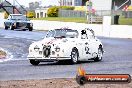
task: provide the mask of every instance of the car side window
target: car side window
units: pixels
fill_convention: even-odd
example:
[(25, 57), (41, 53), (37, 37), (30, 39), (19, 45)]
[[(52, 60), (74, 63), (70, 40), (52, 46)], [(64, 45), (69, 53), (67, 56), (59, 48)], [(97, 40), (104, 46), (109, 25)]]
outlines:
[(81, 33), (81, 39), (88, 39), (88, 37), (86, 31), (87, 30), (82, 30)]
[(51, 31), (48, 31), (47, 36), (46, 34), (46, 38), (49, 38), (51, 35)]
[(87, 31), (88, 36), (90, 39), (94, 39), (95, 37), (93, 31)]
[(53, 37), (54, 37), (55, 32), (52, 30), (48, 32), (46, 36), (46, 38)]

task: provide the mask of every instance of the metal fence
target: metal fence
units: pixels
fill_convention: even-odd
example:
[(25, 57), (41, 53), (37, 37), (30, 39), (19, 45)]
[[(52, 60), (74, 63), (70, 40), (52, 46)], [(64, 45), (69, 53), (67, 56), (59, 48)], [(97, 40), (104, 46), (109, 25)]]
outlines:
[(86, 17), (86, 15), (85, 11), (79, 11), (67, 10), (59, 10), (59, 14), (58, 12), (59, 17)]
[(106, 16), (119, 15), (123, 15), (123, 12), (120, 10), (116, 11), (112, 10), (97, 10), (99, 11), (95, 11), (95, 15), (98, 16)]
[[(125, 12), (120, 10), (116, 11), (110, 10), (97, 10), (99, 11), (95, 11), (95, 12), (91, 14), (94, 16), (111, 16), (118, 15), (128, 17), (132, 17), (132, 11), (129, 11)], [(59, 13), (59, 17), (86, 17), (86, 11), (81, 11), (67, 10), (61, 10), (60, 8)]]
[(124, 12), (125, 17), (128, 18), (132, 18), (132, 11), (126, 11), (128, 12)]

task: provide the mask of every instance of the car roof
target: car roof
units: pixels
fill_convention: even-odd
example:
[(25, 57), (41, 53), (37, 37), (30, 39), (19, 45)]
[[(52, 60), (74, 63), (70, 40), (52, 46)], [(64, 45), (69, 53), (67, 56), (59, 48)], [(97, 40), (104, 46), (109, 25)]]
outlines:
[(91, 31), (93, 29), (86, 28), (82, 29), (78, 29), (66, 28), (57, 28), (59, 29), (48, 30), (51, 31), (59, 30), (66, 31), (70, 30), (77, 31), (79, 32), (77, 33), (82, 33), (83, 29), (85, 31)]
[(58, 29), (53, 29), (56, 30), (74, 30), (72, 29), (65, 28), (62, 28)]

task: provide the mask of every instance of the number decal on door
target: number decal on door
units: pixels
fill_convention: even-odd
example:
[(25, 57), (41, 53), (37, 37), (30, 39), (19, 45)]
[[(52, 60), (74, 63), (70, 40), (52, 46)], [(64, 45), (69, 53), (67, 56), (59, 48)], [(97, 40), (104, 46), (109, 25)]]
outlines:
[(89, 47), (87, 45), (85, 48), (86, 54), (90, 54), (89, 51)]

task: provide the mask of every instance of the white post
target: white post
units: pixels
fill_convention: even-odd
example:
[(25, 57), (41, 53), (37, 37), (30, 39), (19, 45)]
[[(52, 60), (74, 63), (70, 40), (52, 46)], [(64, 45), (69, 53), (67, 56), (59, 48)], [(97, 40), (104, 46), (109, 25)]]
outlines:
[(103, 30), (103, 36), (110, 37), (111, 25), (111, 16), (104, 16), (103, 19), (103, 28), (102, 26)]
[(15, 6), (15, 0), (13, 0), (13, 6)]
[[(91, 0), (90, 0), (86, 2), (86, 11), (88, 11), (87, 17), (88, 23), (90, 23), (89, 20), (90, 22), (90, 18), (92, 20), (92, 4)], [(93, 22), (91, 21), (91, 23)]]
[(72, 0), (72, 6), (75, 6), (75, 0)]

